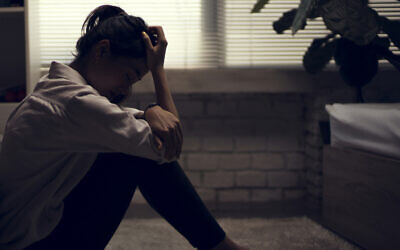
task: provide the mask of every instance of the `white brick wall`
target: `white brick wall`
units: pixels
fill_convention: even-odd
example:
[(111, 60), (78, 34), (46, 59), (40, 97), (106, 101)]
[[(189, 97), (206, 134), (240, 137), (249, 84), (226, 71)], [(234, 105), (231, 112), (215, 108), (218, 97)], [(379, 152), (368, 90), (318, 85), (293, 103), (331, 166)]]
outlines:
[(304, 168), (304, 161), (305, 161), (303, 153), (287, 153), (286, 156), (286, 160), (287, 168), (290, 169), (299, 170), (303, 170)]
[(219, 169), (226, 170), (240, 170), (249, 169), (251, 166), (251, 161), (250, 154), (244, 153), (230, 153), (228, 154), (220, 154), (218, 163)]
[(206, 151), (225, 152), (230, 152), (233, 150), (234, 146), (234, 141), (232, 138), (228, 137), (216, 136), (212, 136), (214, 137), (204, 137), (203, 141), (204, 143), (204, 150)]
[(272, 172), (268, 172), (268, 186), (271, 187), (297, 187), (299, 183), (299, 176), (298, 172), (278, 171), (270, 171)]
[(216, 172), (205, 172), (204, 175), (204, 184), (206, 187), (223, 188), (230, 188), (234, 187), (234, 173), (232, 172), (222, 171), (218, 171)]
[(265, 187), (267, 183), (267, 173), (259, 171), (242, 171), (236, 173), (236, 181), (235, 183), (237, 187)]
[(282, 198), (282, 189), (253, 189), (251, 195), (251, 201), (262, 202), (278, 200), (281, 200)]
[[(185, 137), (182, 156), (180, 162), (202, 199), (208, 202), (266, 202), (274, 200), (286, 200), (305, 199), (311, 207), (320, 210), (322, 197), (322, 141), (319, 128), (319, 120), (328, 120), (328, 115), (324, 108), (324, 104), (336, 102), (354, 102), (352, 90), (343, 84), (336, 83), (322, 87), (314, 93), (304, 94), (295, 93), (289, 94), (184, 94), (174, 95), (177, 107), (180, 112)], [(386, 100), (399, 101), (400, 96), (395, 96), (397, 92), (380, 88), (381, 94), (372, 88), (364, 93), (369, 101), (378, 101)], [(149, 103), (154, 102), (155, 96), (148, 94), (138, 94), (129, 102), (131, 106), (143, 108)], [(138, 195), (135, 199), (146, 202)]]
[[(191, 94), (174, 96), (184, 130), (184, 138), (183, 151), (180, 161), (181, 165), (202, 199), (208, 202), (266, 202), (274, 200), (300, 199), (305, 196), (306, 188), (304, 179), (305, 170), (304, 144), (305, 115), (304, 97), (300, 94)], [(135, 96), (136, 100), (131, 103), (142, 108), (154, 101), (154, 96), (142, 94)]]
[(276, 153), (267, 153), (263, 152), (265, 153), (256, 153), (252, 154), (252, 168), (257, 169), (271, 170), (278, 169), (283, 169), (285, 166), (284, 157), (282, 154)]
[(265, 152), (267, 149), (267, 141), (266, 137), (258, 136), (242, 136), (240, 137), (236, 136), (235, 139), (235, 143), (236, 149), (237, 151), (252, 152), (259, 152), (257, 151)]
[(224, 202), (249, 202), (250, 192), (249, 190), (241, 189), (231, 189), (229, 190), (222, 190), (218, 191), (218, 193), (219, 201)]
[(200, 153), (198, 154), (192, 153), (187, 155), (187, 163), (188, 169), (193, 170), (203, 170), (207, 171), (212, 170), (216, 170), (218, 166), (218, 156), (215, 154)]

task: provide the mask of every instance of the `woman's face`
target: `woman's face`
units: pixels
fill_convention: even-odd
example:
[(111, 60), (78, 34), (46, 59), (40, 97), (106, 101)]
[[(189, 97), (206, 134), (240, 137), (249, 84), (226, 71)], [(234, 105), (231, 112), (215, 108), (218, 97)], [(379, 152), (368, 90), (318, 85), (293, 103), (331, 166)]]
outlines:
[(87, 73), (88, 82), (102, 95), (108, 98), (112, 103), (119, 103), (131, 94), (131, 86), (136, 82), (140, 80), (143, 76), (147, 74), (149, 70), (147, 66), (145, 58), (135, 58), (124, 56), (113, 56), (108, 52), (95, 57), (94, 63), (89, 67), (90, 69)]

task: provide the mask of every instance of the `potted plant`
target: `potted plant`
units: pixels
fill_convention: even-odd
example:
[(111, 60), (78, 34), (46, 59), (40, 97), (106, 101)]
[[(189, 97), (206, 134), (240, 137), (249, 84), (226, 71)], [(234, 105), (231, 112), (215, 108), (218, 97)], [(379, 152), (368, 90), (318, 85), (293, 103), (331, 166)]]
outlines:
[[(291, 29), (293, 36), (298, 30), (306, 28), (307, 20), (312, 20), (318, 17), (321, 17), (327, 28), (332, 32), (323, 38), (315, 38), (304, 55), (303, 60), (303, 66), (308, 73), (314, 74), (321, 71), (329, 62), (333, 58), (339, 67), (339, 71), (342, 78), (346, 83), (356, 89), (357, 97), (357, 102), (363, 102), (362, 87), (369, 83), (377, 73), (378, 69), (378, 59), (385, 59), (391, 63), (396, 69), (400, 71), (400, 56), (393, 54), (389, 48), (392, 42), (396, 47), (400, 48), (400, 21), (392, 20), (380, 15), (368, 5), (368, 0), (301, 0), (299, 7), (284, 13), (278, 20), (273, 23), (273, 28), (278, 34), (282, 34), (286, 30)], [(259, 12), (270, 1), (266, 0), (258, 0), (254, 6), (251, 12), (255, 13)], [(379, 37), (378, 33), (386, 33), (389, 37)]]

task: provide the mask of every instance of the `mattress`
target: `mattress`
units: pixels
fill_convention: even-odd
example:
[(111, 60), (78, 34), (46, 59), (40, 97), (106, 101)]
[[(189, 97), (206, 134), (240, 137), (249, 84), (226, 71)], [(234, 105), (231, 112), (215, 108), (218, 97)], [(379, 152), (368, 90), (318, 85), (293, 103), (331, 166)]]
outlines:
[(331, 143), (332, 147), (338, 147), (351, 148), (400, 159), (400, 103), (382, 104), (372, 103), (370, 104), (338, 104), (326, 105), (326, 109), (329, 114), (330, 119)]

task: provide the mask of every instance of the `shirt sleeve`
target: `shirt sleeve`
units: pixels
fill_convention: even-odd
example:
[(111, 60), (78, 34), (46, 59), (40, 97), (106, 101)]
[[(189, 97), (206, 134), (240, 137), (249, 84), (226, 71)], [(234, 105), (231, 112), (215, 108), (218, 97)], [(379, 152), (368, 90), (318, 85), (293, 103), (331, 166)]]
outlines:
[(93, 94), (85, 94), (73, 97), (68, 103), (66, 107), (67, 124), (65, 133), (68, 137), (69, 141), (73, 142), (75, 150), (91, 152), (119, 152), (150, 159), (158, 162), (159, 164), (167, 162), (164, 157), (164, 149), (158, 150), (155, 145), (154, 136), (149, 125), (144, 119), (136, 119), (134, 115), (144, 111), (126, 107), (121, 108), (117, 105), (112, 103), (105, 97)]

